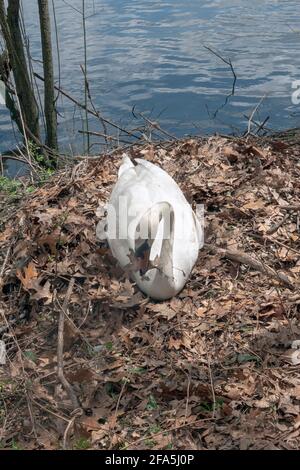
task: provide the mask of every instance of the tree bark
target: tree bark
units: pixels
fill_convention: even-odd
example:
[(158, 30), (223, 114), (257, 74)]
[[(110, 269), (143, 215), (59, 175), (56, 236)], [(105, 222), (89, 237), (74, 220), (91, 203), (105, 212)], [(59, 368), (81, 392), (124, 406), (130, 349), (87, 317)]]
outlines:
[(44, 108), (46, 124), (46, 145), (52, 149), (57, 150), (57, 118), (55, 106), (54, 79), (52, 50), (51, 33), (51, 25), (50, 21), (48, 0), (38, 0), (40, 23), (42, 48), (43, 64), (45, 82), (44, 89)]
[(37, 139), (40, 139), (39, 120), (39, 116), (38, 107), (36, 102), (33, 88), (29, 76), (22, 36), (19, 23), (20, 15), (20, 0), (8, 0), (7, 13), (6, 10), (4, 0), (0, 0), (0, 25), (3, 36), (8, 52), (12, 68), (17, 93), (20, 105), (22, 116), (26, 126)]

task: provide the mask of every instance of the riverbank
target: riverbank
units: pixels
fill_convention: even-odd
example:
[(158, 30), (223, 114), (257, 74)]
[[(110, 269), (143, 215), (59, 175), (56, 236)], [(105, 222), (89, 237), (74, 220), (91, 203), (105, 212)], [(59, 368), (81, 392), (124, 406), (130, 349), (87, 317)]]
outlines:
[[(200, 251), (198, 262), (186, 287), (176, 298), (158, 303), (148, 299), (125, 277), (112, 258), (107, 247), (96, 241), (96, 225), (103, 215), (98, 209), (100, 202), (106, 202), (116, 178), (122, 152), (85, 160), (54, 175), (41, 187), (31, 192), (20, 190), (18, 203), (2, 207), (1, 218), (5, 217), (0, 234), (0, 284), (2, 292), (0, 307), (0, 331), (7, 350), (6, 364), (0, 367), (0, 394), (1, 446), (5, 448), (44, 449), (72, 448), (121, 449), (287, 449), (300, 448), (300, 380), (298, 351), (291, 348), (293, 341), (300, 339), (299, 314), (300, 233), (299, 228), (300, 196), (300, 147), (294, 133), (291, 141), (280, 137), (236, 139), (215, 137), (132, 147), (128, 152), (161, 165), (177, 182), (191, 204), (204, 203), (206, 246)], [(58, 322), (64, 318), (64, 335), (57, 336)], [(62, 367), (61, 346), (64, 350), (63, 367), (57, 374), (57, 361)], [(63, 375), (71, 387), (63, 389)]]

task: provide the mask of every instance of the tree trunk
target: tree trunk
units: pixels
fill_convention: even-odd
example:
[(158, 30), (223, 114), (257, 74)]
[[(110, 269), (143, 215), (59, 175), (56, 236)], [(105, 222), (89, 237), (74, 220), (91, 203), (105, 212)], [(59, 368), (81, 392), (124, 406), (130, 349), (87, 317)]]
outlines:
[(41, 35), (42, 50), (45, 85), (44, 86), (44, 108), (46, 124), (46, 145), (52, 149), (57, 150), (57, 119), (55, 105), (54, 79), (52, 51), (51, 34), (51, 25), (50, 21), (48, 0), (38, 0), (38, 1)]
[(12, 67), (17, 94), (19, 99), (22, 116), (25, 126), (37, 139), (40, 139), (39, 120), (39, 114), (33, 88), (29, 77), (22, 36), (19, 23), (20, 15), (20, 0), (8, 0), (7, 15), (4, 0), (0, 0), (0, 23), (1, 29), (6, 45)]

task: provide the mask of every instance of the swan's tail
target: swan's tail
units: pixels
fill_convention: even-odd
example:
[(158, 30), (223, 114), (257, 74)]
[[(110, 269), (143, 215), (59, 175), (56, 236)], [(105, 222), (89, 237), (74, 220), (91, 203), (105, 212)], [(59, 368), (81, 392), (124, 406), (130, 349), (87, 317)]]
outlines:
[(120, 178), (123, 173), (129, 169), (133, 167), (134, 167), (134, 165), (129, 157), (126, 153), (123, 153), (123, 157), (121, 165), (118, 172), (118, 177)]

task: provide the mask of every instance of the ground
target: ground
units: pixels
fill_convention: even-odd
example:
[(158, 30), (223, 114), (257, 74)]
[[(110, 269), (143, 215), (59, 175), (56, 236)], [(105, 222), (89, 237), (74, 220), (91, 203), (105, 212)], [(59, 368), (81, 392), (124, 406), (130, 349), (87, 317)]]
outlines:
[[(3, 448), (42, 449), (292, 449), (300, 447), (300, 354), (292, 342), (300, 338), (300, 302), (299, 283), (300, 261), (300, 172), (299, 145), (279, 139), (236, 139), (214, 137), (130, 148), (128, 152), (161, 165), (178, 183), (191, 204), (203, 203), (205, 207), (205, 246), (199, 253), (199, 259), (184, 290), (170, 301), (156, 302), (145, 297), (118, 267), (107, 247), (96, 240), (96, 225), (103, 216), (98, 204), (107, 202), (121, 159), (121, 153), (83, 161), (78, 165), (59, 172), (46, 184), (25, 197), (10, 209), (3, 205), (0, 238), (0, 331), (7, 350), (6, 365), (0, 365), (0, 444)], [(57, 335), (59, 318), (64, 327), (63, 341), (64, 353), (63, 374), (71, 388), (64, 388), (57, 367), (60, 342)]]

